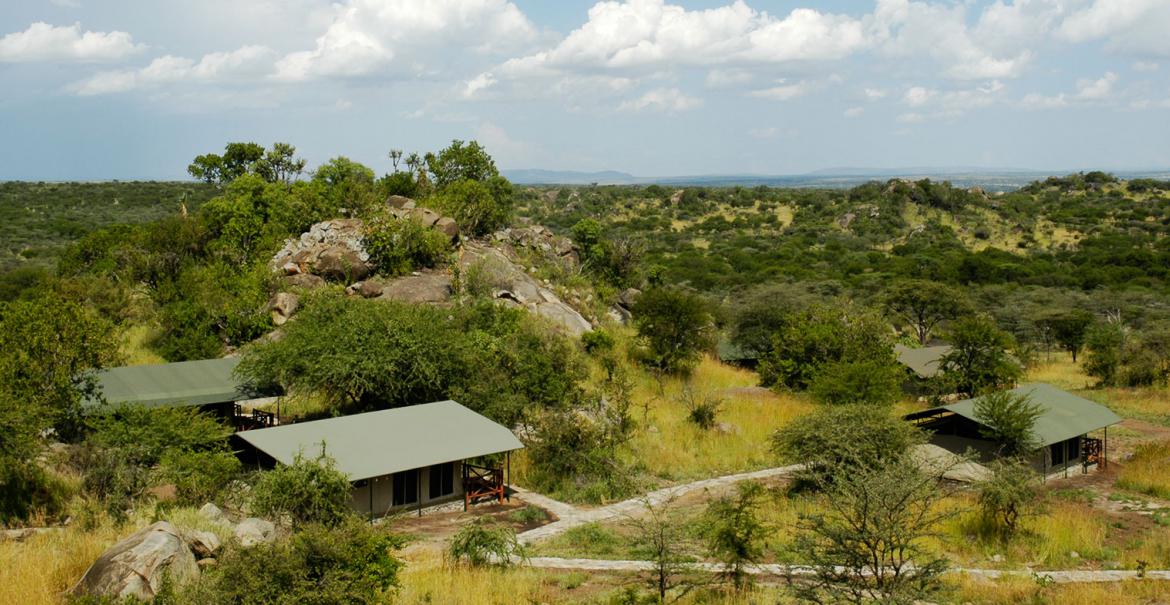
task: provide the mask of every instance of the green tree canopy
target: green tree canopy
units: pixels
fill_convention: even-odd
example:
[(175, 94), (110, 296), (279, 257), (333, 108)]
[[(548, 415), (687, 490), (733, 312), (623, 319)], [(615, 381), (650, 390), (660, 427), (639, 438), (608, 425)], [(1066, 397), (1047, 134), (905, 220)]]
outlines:
[(688, 371), (697, 363), (702, 352), (713, 345), (713, 333), (712, 316), (706, 301), (699, 296), (682, 290), (669, 288), (652, 288), (641, 294), (633, 305), (632, 313), (639, 337), (645, 341), (644, 361), (652, 367), (671, 373)]
[(953, 350), (942, 358), (940, 363), (953, 390), (963, 393), (980, 394), (988, 391), (1012, 386), (1022, 373), (1020, 366), (1011, 356), (1009, 351), (1015, 344), (1011, 336), (999, 329), (990, 317), (983, 315), (965, 317), (955, 323), (948, 337)]
[(967, 310), (968, 304), (965, 298), (959, 292), (947, 285), (928, 280), (911, 279), (897, 282), (885, 293), (884, 302), (889, 312), (904, 321), (912, 328), (919, 343), (925, 345), (929, 342), (931, 334), (940, 322), (956, 318)]

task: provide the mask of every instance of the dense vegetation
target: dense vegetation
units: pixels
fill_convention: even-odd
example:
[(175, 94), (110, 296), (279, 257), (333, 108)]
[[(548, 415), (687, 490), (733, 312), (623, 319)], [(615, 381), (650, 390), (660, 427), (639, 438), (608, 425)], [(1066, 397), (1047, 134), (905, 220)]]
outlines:
[[(907, 452), (924, 437), (892, 414), (907, 378), (893, 347), (950, 342), (941, 376), (923, 385), (926, 397), (974, 394), (1009, 457), (1026, 455), (1035, 412), (1026, 400), (992, 395), (1055, 350), (1066, 352), (1103, 386), (1165, 386), (1170, 374), (1170, 182), (1119, 180), (1100, 172), (1050, 179), (1001, 196), (928, 181), (871, 183), (847, 190), (626, 187), (513, 188), (480, 145), (458, 141), (433, 154), (391, 153), (395, 171), (384, 176), (341, 156), (309, 171), (290, 144), (235, 143), (195, 158), (188, 171), (203, 183), (0, 184), (0, 210), (11, 215), (0, 289), (0, 522), (127, 519), (159, 483), (174, 485), (173, 507), (227, 502), (289, 525), (289, 536), (261, 549), (230, 549), (217, 569), (173, 599), (179, 602), (295, 602), (325, 583), (339, 591), (320, 602), (376, 602), (399, 582), (398, 536), (357, 524), (347, 511), (348, 482), (322, 457), (258, 475), (241, 467), (226, 445), (227, 427), (185, 410), (117, 409), (82, 415), (82, 402), (95, 396), (91, 370), (142, 358), (197, 359), (241, 352), (240, 375), (259, 386), (283, 388), (302, 420), (452, 398), (520, 432), (528, 445), (521, 473), (527, 487), (565, 499), (600, 502), (631, 496), (670, 477), (632, 454), (654, 432), (648, 400), (677, 407), (699, 441), (738, 430), (724, 424), (725, 401), (692, 380), (721, 341), (757, 363), (759, 385), (817, 407), (755, 445), (774, 460), (808, 463), (793, 494), (812, 493), (825, 507), (793, 518), (794, 549), (819, 571), (805, 598), (863, 601), (874, 593), (899, 603), (933, 595), (945, 562), (926, 544), (932, 527), (948, 521), (936, 474), (912, 469)], [(452, 270), (456, 292), (447, 306), (414, 305), (353, 297), (338, 279), (312, 292), (282, 282), (268, 264), (280, 246), (322, 220), (360, 217), (374, 270), (386, 278), (449, 265), (457, 249), (449, 238), (388, 213), (383, 200), (402, 194), (457, 220), (465, 237), (481, 237), (523, 220), (547, 225), (575, 242), (579, 265), (553, 267), (534, 257), (525, 269), (573, 297), (588, 318), (629, 312), (631, 319), (572, 339), (531, 313), (495, 303), (476, 271)], [(743, 568), (764, 558), (763, 491), (749, 486), (713, 504), (700, 537), (735, 592), (750, 588)], [(977, 491), (985, 525), (998, 541), (1011, 542), (1036, 499), (1035, 476), (1021, 463), (1008, 459)], [(665, 511), (650, 508), (636, 524), (636, 551), (655, 563), (654, 591), (661, 599), (681, 584), (683, 534)], [(516, 554), (513, 535), (478, 523), (461, 532), (449, 558), (476, 567)], [(300, 311), (273, 338), (272, 295), (291, 289), (300, 295)], [(256, 583), (251, 569), (283, 581), (283, 590)], [(44, 454), (50, 441), (64, 444), (54, 456)], [(898, 508), (894, 515), (874, 516), (875, 508)]]

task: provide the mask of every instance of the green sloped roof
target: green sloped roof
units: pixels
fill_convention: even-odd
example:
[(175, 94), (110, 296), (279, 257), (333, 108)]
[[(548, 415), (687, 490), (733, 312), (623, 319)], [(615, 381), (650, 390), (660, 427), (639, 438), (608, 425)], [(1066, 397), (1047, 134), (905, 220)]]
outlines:
[(315, 457), (324, 443), (325, 453), (335, 460), (338, 469), (355, 481), (438, 464), (520, 449), (524, 446), (509, 429), (453, 401), (442, 401), (386, 410), (240, 432), (237, 436), (282, 463), (291, 464), (298, 453)]
[(931, 378), (940, 374), (942, 370), (940, 363), (943, 357), (952, 351), (951, 345), (942, 345), (917, 348), (911, 348), (900, 344), (895, 346), (895, 352), (898, 362), (909, 368), (917, 375), (922, 378)]
[[(96, 376), (100, 390), (107, 403), (114, 405), (126, 403), (151, 407), (188, 405), (192, 406), (237, 401), (254, 397), (232, 373), (239, 362), (238, 357), (159, 364), (111, 368), (98, 372)], [(91, 407), (99, 404), (94, 399), (85, 403)]]
[(759, 357), (756, 353), (748, 351), (736, 344), (728, 338), (721, 338), (717, 343), (717, 354), (720, 361), (730, 362), (756, 361)]
[[(1016, 395), (1029, 395), (1031, 401), (1039, 405), (1042, 411), (1033, 428), (1033, 433), (1043, 447), (1119, 423), (1121, 419), (1116, 413), (1102, 405), (1042, 383), (1022, 385), (1010, 391)], [(975, 413), (975, 399), (969, 399), (911, 415), (911, 417), (923, 417), (942, 411), (949, 411), (979, 423)]]

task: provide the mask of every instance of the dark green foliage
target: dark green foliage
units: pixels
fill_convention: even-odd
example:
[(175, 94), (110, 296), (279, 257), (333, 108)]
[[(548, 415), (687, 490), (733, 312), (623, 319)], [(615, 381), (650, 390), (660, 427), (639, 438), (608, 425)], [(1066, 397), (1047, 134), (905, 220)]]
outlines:
[(1082, 310), (1065, 310), (1050, 312), (1038, 321), (1050, 331), (1055, 341), (1063, 348), (1072, 355), (1073, 362), (1076, 362), (1078, 354), (1085, 343), (1087, 333), (1093, 322), (1092, 314)]
[(922, 433), (908, 423), (892, 415), (887, 408), (857, 405), (825, 406), (812, 413), (797, 419), (773, 435), (772, 442), (773, 450), (786, 462), (807, 464), (799, 475), (806, 481), (815, 485), (826, 485), (843, 476), (850, 476), (858, 471), (905, 463), (909, 449), (925, 441)]
[(991, 466), (992, 475), (978, 485), (978, 501), (985, 526), (991, 529), (998, 538), (1008, 541), (1018, 532), (1020, 522), (1037, 504), (1040, 493), (1041, 483), (1039, 474), (1024, 461), (1012, 458), (1005, 458), (993, 462)]
[(925, 345), (929, 342), (932, 332), (942, 321), (954, 319), (966, 311), (967, 303), (960, 293), (949, 286), (928, 280), (912, 279), (896, 283), (885, 293), (884, 302), (889, 312), (908, 324), (913, 331), (920, 344)]
[(815, 574), (810, 581), (795, 583), (793, 588), (800, 600), (817, 603), (884, 603), (906, 605), (926, 600), (938, 590), (948, 563), (929, 549), (927, 541), (937, 533), (939, 525), (954, 513), (937, 505), (946, 492), (939, 478), (923, 474), (914, 464), (887, 463), (840, 475), (829, 489), (826, 513), (801, 514), (795, 548), (802, 561), (814, 566)]
[(830, 404), (851, 404), (888, 405), (897, 401), (902, 396), (902, 386), (905, 375), (903, 368), (887, 359), (869, 359), (871, 360), (834, 362), (823, 365), (811, 381), (808, 388), (809, 392), (818, 402)]
[(1009, 391), (1002, 391), (978, 397), (974, 405), (974, 413), (977, 420), (983, 425), (980, 430), (983, 436), (998, 443), (1000, 454), (1007, 456), (1026, 456), (1040, 446), (1033, 431), (1036, 420), (1043, 414), (1043, 409), (1025, 394), (1016, 394)]
[(998, 328), (990, 317), (983, 315), (964, 317), (956, 322), (949, 335), (952, 351), (943, 357), (940, 363), (950, 383), (951, 391), (970, 394), (979, 394), (998, 389), (1011, 387), (1022, 374), (1022, 369), (1008, 352), (1015, 344), (1011, 336)]
[(315, 524), (331, 527), (341, 525), (353, 516), (350, 506), (351, 485), (346, 475), (334, 468), (334, 461), (323, 454), (310, 458), (311, 452), (298, 453), (292, 465), (279, 465), (272, 470), (261, 473), (251, 492), (251, 504), (253, 512), (279, 523), (288, 520), (294, 527)]
[(0, 182), (0, 272), (23, 267), (36, 267), (51, 269), (59, 256), (70, 243), (96, 230), (118, 223), (145, 223), (178, 215), (182, 206), (192, 213), (217, 193), (214, 186), (189, 182), (115, 182), (86, 183), (40, 183)]
[(441, 189), (460, 181), (473, 181), (484, 182), (499, 175), (494, 161), (482, 146), (476, 141), (465, 143), (460, 140), (453, 140), (451, 145), (441, 150), (436, 154), (429, 153), (425, 155), (426, 168), (430, 171), (435, 187)]
[(628, 467), (617, 457), (617, 449), (631, 438), (632, 425), (627, 416), (618, 410), (598, 407), (590, 410), (557, 409), (533, 415), (530, 424), (532, 437), (525, 439), (526, 453), (530, 466), (528, 479), (535, 488), (544, 493), (558, 494), (578, 500), (597, 502), (618, 499), (631, 493), (634, 487)]
[(632, 312), (639, 337), (644, 341), (645, 347), (639, 354), (640, 359), (650, 367), (669, 373), (687, 372), (697, 363), (701, 354), (713, 345), (713, 332), (712, 317), (707, 304), (700, 296), (679, 289), (663, 288), (652, 288), (641, 294), (633, 306)]
[(1122, 326), (1112, 323), (1101, 323), (1091, 327), (1086, 336), (1087, 356), (1084, 362), (1085, 373), (1097, 378), (1101, 385), (1112, 385), (1117, 383), (1122, 364), (1122, 356), (1126, 341), (1126, 335)]
[(247, 548), (229, 547), (216, 565), (191, 586), (185, 587), (178, 597), (182, 604), (227, 603), (242, 605), (283, 605), (295, 603), (310, 605), (350, 604), (369, 605), (386, 602), (392, 589), (398, 585), (398, 576), (404, 564), (391, 553), (404, 545), (404, 540), (380, 526), (373, 526), (354, 519), (337, 526), (308, 525), (288, 538), (269, 544), (260, 544)]
[(447, 549), (446, 556), (453, 563), (479, 567), (494, 565), (507, 567), (524, 561), (527, 557), (524, 547), (517, 539), (515, 532), (509, 527), (499, 524), (481, 516), (464, 525), (452, 537)]
[(411, 219), (400, 219), (386, 215), (380, 215), (366, 222), (363, 245), (379, 273), (391, 276), (402, 275), (418, 269), (435, 267), (443, 263), (452, 251), (450, 238), (440, 231), (424, 226), (421, 222)]
[(448, 309), (342, 297), (328, 294), (310, 299), (279, 341), (258, 343), (246, 351), (238, 371), (257, 385), (280, 385), (288, 389), (318, 392), (330, 399), (339, 411), (354, 412), (416, 404), (452, 398), (508, 426), (515, 423), (526, 408), (569, 405), (580, 397), (580, 382), (584, 377), (584, 366), (572, 343), (527, 317), (525, 313), (486, 303)]
[(760, 562), (764, 555), (764, 544), (767, 534), (767, 529), (759, 516), (759, 506), (767, 491), (761, 484), (751, 481), (738, 484), (736, 496), (717, 498), (709, 504), (705, 512), (705, 530), (708, 554), (723, 565), (723, 577), (732, 583), (736, 590), (742, 590), (750, 585), (750, 579), (746, 567)]
[(471, 180), (459, 180), (445, 187), (426, 202), (455, 218), (462, 231), (471, 235), (484, 235), (506, 225), (511, 215), (511, 185), (502, 177), (497, 176), (486, 182)]
[(227, 144), (223, 155), (215, 154), (205, 154), (196, 157), (188, 167), (187, 172), (194, 178), (210, 183), (224, 184), (250, 172), (254, 172), (256, 165), (264, 156), (264, 149), (261, 145), (254, 143), (233, 142)]
[(790, 313), (782, 323), (782, 328), (772, 336), (772, 349), (761, 361), (759, 372), (762, 385), (802, 390), (808, 388), (815, 378), (825, 367), (841, 363), (867, 363), (877, 368), (894, 365), (893, 344), (889, 329), (876, 313), (851, 305), (846, 306), (814, 305), (806, 309)]
[(580, 259), (583, 267), (606, 282), (619, 286), (633, 285), (635, 281), (641, 259), (644, 253), (644, 246), (630, 239), (606, 237), (601, 223), (592, 218), (586, 218), (575, 224), (571, 232), (572, 238), (579, 250)]
[(118, 517), (149, 487), (159, 483), (174, 483), (179, 501), (195, 506), (212, 499), (241, 471), (240, 465), (227, 446), (227, 438), (233, 431), (213, 417), (188, 407), (149, 408), (138, 406), (123, 406), (99, 415), (91, 415), (86, 419), (89, 429), (84, 442), (74, 452), (72, 465), (83, 474), (83, 490), (105, 502), (107, 509)]

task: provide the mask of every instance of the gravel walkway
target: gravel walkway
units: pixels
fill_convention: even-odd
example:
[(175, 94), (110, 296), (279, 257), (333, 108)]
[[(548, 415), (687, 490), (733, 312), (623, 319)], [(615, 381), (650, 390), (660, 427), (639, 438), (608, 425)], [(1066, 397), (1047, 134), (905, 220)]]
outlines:
[(555, 536), (580, 525), (634, 515), (643, 510), (647, 501), (654, 507), (674, 497), (680, 497), (691, 492), (723, 487), (747, 480), (755, 480), (786, 476), (799, 469), (802, 465), (791, 465), (751, 472), (722, 476), (657, 490), (639, 497), (596, 508), (579, 508), (529, 491), (517, 489), (516, 494), (525, 501), (550, 511), (558, 517), (557, 521), (522, 533), (517, 536), (522, 543), (529, 544)]
[[(1154, 580), (1170, 580), (1170, 570), (1148, 570), (1142, 577), (1137, 571), (1123, 570), (1065, 570), (1045, 571), (976, 569), (954, 568), (946, 572), (950, 574), (963, 574), (991, 579), (1010, 576), (1045, 577), (1056, 583), (1079, 583), (1118, 582), (1143, 578)], [(636, 572), (653, 570), (653, 563), (649, 561), (578, 559), (547, 557), (532, 557), (526, 562), (531, 567), (549, 569), (592, 571)], [(806, 566), (788, 566), (776, 564), (749, 566), (747, 572), (754, 575), (785, 576), (790, 573), (794, 575), (811, 575), (814, 570)], [(716, 563), (693, 563), (690, 567), (699, 571), (718, 572), (722, 568)]]

